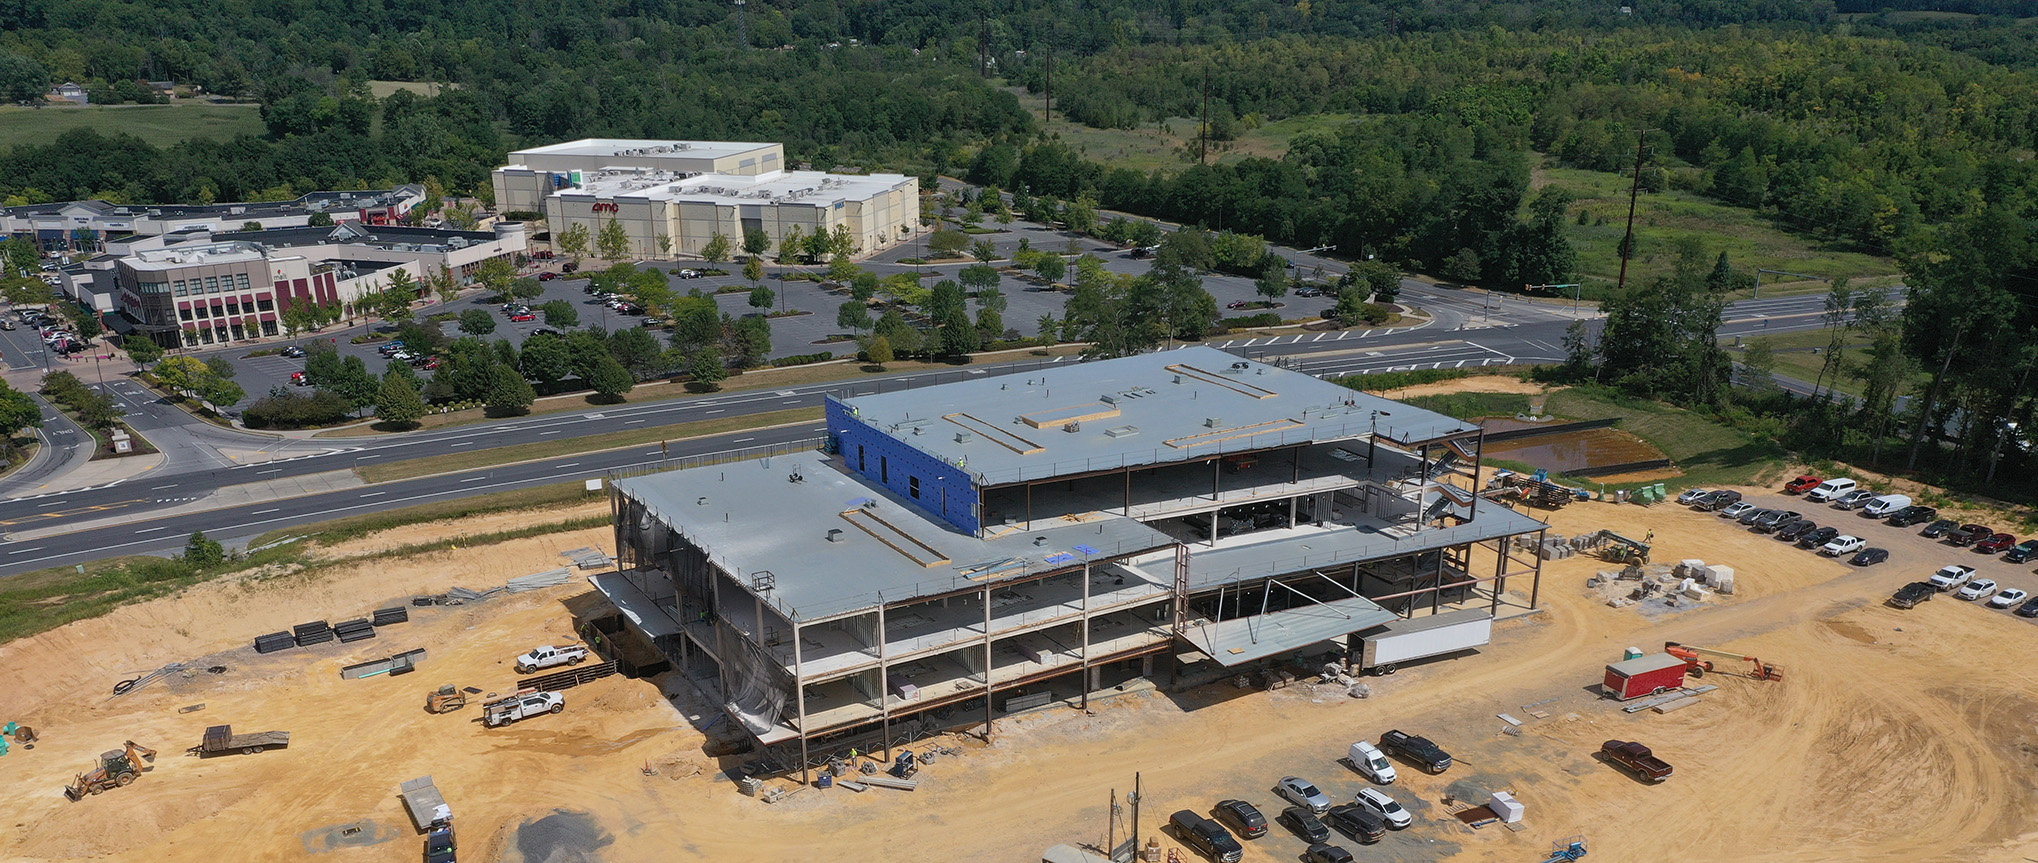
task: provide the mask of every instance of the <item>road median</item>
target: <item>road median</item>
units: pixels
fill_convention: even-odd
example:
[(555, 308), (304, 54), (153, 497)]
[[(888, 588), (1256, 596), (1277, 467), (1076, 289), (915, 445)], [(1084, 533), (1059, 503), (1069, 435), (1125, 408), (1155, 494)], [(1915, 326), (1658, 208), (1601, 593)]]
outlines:
[(357, 468), (356, 472), (366, 483), (375, 484), (478, 469), (496, 467), (660, 442), (703, 437), (745, 430), (756, 430), (819, 421), (824, 415), (821, 407), (793, 409), (621, 431), (475, 450), (467, 452), (403, 460)]

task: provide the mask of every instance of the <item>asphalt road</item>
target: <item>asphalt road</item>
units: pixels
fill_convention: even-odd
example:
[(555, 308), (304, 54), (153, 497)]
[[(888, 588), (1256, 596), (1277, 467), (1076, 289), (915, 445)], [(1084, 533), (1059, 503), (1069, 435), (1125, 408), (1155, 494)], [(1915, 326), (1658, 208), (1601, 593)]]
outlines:
[[(601, 408), (390, 437), (297, 441), (264, 438), (276, 460), (228, 467), (153, 472), (145, 480), (57, 494), (21, 496), (0, 503), (0, 531), (29, 531), (73, 520), (81, 522), (126, 515), (128, 523), (30, 541), (0, 542), (0, 576), (120, 553), (160, 552), (178, 548), (193, 529), (225, 539), (241, 539), (285, 525), (460, 496), (585, 478), (661, 460), (655, 446), (573, 455), (522, 465), (492, 468), (197, 513), (151, 518), (150, 511), (183, 505), (225, 486), (356, 467), (377, 460), (390, 461), (608, 432), (820, 405), (826, 393), (857, 395), (931, 385), (976, 376), (1036, 371), (1054, 362), (1039, 360), (770, 390), (712, 394), (657, 403)], [(1215, 345), (1243, 355), (1284, 363), (1317, 376), (1558, 360), (1565, 319), (1511, 325), (1446, 329), (1438, 325), (1410, 329), (1351, 331), (1226, 342)], [(1793, 297), (1737, 303), (1722, 334), (1759, 334), (1817, 327), (1819, 297)], [(819, 424), (680, 441), (672, 447), (672, 457), (765, 444), (817, 434)]]

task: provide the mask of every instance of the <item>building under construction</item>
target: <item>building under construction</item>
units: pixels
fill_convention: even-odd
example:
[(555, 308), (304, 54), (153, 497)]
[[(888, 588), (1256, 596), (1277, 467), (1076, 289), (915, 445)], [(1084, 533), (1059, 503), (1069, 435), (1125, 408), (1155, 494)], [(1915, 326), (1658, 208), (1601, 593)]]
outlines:
[(1348, 636), (1399, 617), (1464, 607), (1499, 608), (1509, 579), (1526, 580), (1533, 607), (1540, 560), (1509, 541), (1545, 531), (1544, 523), (1475, 493), (1482, 429), (1459, 420), (1207, 348), (1191, 348), (828, 401), (826, 440), (813, 450), (617, 479), (611, 483), (621, 571), (594, 578), (639, 636), (721, 698), (725, 710), (763, 745), (820, 742), (891, 733), (900, 721), (997, 715), (1056, 699), (1076, 700), (1139, 675), (1170, 681), (1182, 670), (1240, 669), (1289, 655), (1334, 652)]

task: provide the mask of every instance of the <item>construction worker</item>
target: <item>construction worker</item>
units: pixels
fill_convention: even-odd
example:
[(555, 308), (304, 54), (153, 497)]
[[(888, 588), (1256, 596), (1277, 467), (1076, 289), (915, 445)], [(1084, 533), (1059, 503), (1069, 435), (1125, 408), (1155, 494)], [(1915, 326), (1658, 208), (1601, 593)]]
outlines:
[(1653, 543), (1654, 535), (1653, 529), (1646, 533), (1644, 543)]

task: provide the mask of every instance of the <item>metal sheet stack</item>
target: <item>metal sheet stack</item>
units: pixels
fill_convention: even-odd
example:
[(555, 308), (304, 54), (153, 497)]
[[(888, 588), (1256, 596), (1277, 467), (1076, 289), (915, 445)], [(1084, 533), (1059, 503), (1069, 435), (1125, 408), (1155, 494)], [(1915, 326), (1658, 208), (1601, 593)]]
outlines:
[(333, 631), (341, 642), (348, 643), (376, 637), (373, 623), (368, 619), (357, 619), (342, 622), (333, 626)]
[(295, 647), (297, 643), (295, 636), (290, 632), (276, 632), (259, 636), (254, 641), (254, 649), (261, 654), (265, 654)]
[(298, 625), (293, 628), (297, 645), (301, 647), (325, 643), (333, 640), (335, 635), (326, 621), (322, 620)]
[(373, 625), (378, 627), (388, 625), (408, 622), (408, 609), (402, 605), (388, 608), (378, 609), (373, 612), (372, 619)]

